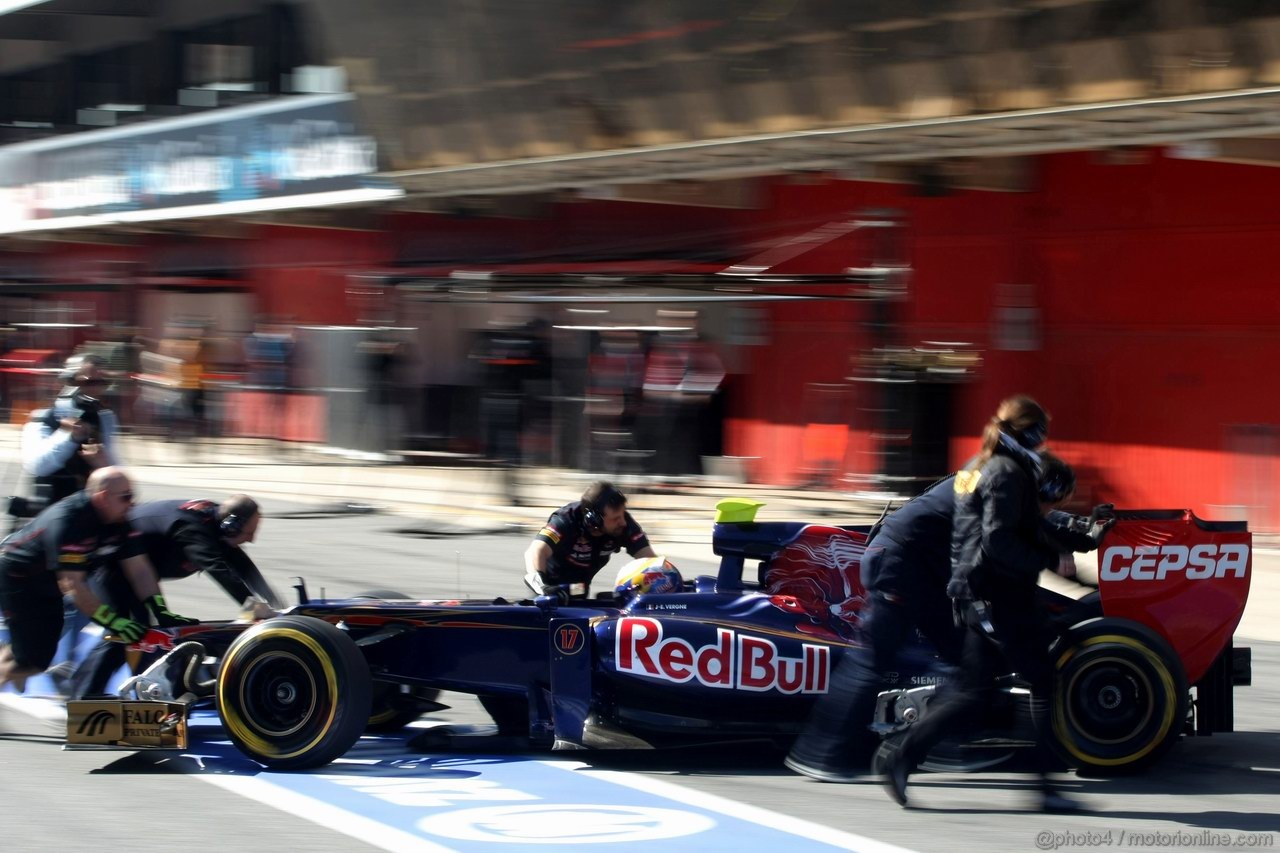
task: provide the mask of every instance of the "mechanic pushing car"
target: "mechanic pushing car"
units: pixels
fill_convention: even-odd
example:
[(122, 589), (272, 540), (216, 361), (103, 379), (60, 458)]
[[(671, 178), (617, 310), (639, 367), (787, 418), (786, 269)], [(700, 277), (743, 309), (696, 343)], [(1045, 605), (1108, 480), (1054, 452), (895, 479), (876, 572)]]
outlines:
[(959, 730), (995, 699), (996, 676), (1011, 669), (1030, 682), (1032, 715), (1036, 725), (1036, 744), (1032, 754), (1041, 793), (1040, 807), (1045, 812), (1071, 812), (1080, 806), (1056, 791), (1049, 775), (1053, 760), (1049, 750), (1048, 712), (1053, 676), (1046, 619), (1036, 604), (1036, 588), (1041, 570), (1059, 566), (1059, 550), (1045, 538), (1038, 486), (1042, 463), (1037, 453), (1047, 439), (1049, 415), (1029, 396), (1014, 396), (1003, 401), (984, 430), (981, 449), (974, 463), (955, 475), (951, 560), (952, 574), (947, 590), (965, 631), (960, 670), (923, 717), (900, 734), (887, 739), (875, 756), (888, 792), (900, 805), (906, 806), (908, 776), (936, 743)]
[(120, 467), (97, 468), (89, 477), (85, 488), (54, 504), (0, 544), (0, 606), (10, 631), (10, 644), (0, 651), (0, 687), (10, 680), (21, 690), (27, 678), (47, 668), (56, 652), (63, 623), (63, 586), (67, 587), (77, 609), (124, 641), (136, 642), (146, 631), (146, 623), (119, 613), (101, 601), (87, 583), (87, 575), (109, 558), (119, 560), (134, 594), (161, 628), (199, 622), (170, 612), (159, 589), (155, 571), (142, 550), (142, 539), (129, 525), (127, 514), (134, 498), (129, 478)]
[[(946, 589), (951, 575), (950, 556), (955, 474), (945, 477), (887, 517), (871, 539), (861, 560), (860, 579), (868, 597), (861, 616), (867, 644), (844, 659), (833, 674), (831, 689), (814, 704), (808, 723), (783, 763), (793, 771), (824, 782), (851, 782), (861, 777), (879, 740), (870, 728), (878, 696), (887, 673), (895, 670), (900, 652), (917, 628), (947, 664), (959, 664), (964, 635), (955, 625)], [(1075, 484), (1075, 475), (1064, 461), (1044, 452), (1038, 493), (1043, 514), (1042, 535), (1061, 555), (1055, 569), (1066, 578), (1076, 574), (1070, 552), (1095, 550), (1109, 523), (1096, 520), (1100, 507), (1089, 520), (1057, 509), (1071, 497)]]
[(864, 774), (879, 738), (869, 729), (885, 673), (894, 670), (900, 652), (917, 627), (945, 661), (957, 663), (961, 634), (954, 624), (945, 586), (950, 578), (950, 543), (955, 475), (950, 474), (888, 516), (868, 544), (860, 563), (860, 580), (868, 598), (861, 615), (866, 645), (849, 653), (834, 670), (830, 690), (816, 701), (806, 726), (785, 760), (786, 766), (796, 772), (824, 782), (850, 782)]
[[(131, 508), (128, 522), (141, 537), (144, 550), (162, 580), (179, 579), (204, 571), (239, 605), (261, 602), (276, 610), (283, 605), (241, 546), (253, 542), (262, 519), (259, 504), (247, 495), (237, 493), (219, 505), (207, 500), (171, 500), (146, 502)], [(118, 644), (104, 641), (93, 649), (70, 678), (70, 698), (82, 698), (103, 693), (111, 677), (125, 662), (125, 649)], [(120, 564), (112, 562), (95, 572), (93, 581), (108, 604), (115, 610), (145, 621), (145, 611), (134, 597)]]
[[(587, 596), (591, 580), (608, 561), (612, 554), (625, 549), (634, 558), (657, 557), (642, 529), (627, 511), (625, 496), (608, 481), (596, 481), (589, 485), (580, 499), (562, 507), (552, 514), (525, 552), (526, 573), (523, 581), (535, 593), (556, 595), (563, 601)], [(582, 584), (581, 592), (571, 589)]]

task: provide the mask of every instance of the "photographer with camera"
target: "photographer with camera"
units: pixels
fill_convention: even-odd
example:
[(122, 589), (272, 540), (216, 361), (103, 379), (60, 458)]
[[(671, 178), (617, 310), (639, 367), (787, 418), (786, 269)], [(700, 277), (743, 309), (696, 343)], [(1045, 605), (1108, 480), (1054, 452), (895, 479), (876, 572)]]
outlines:
[(95, 470), (118, 464), (115, 442), (119, 425), (113, 412), (99, 398), (109, 383), (103, 373), (107, 361), (93, 354), (69, 358), (60, 377), (65, 385), (50, 408), (33, 412), (22, 433), (21, 444), (23, 468), (34, 478), (36, 489), (35, 500), (11, 500), (10, 514), (19, 517), (32, 517), (44, 508), (84, 488), (90, 474)]

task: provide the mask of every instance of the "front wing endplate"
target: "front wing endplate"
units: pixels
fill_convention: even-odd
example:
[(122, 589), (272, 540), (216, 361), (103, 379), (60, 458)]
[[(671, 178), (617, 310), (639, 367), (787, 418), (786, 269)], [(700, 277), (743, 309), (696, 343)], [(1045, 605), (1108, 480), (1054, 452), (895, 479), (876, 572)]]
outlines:
[(173, 701), (142, 701), (118, 699), (74, 700), (67, 703), (66, 748), (167, 749), (186, 749), (188, 745), (187, 704)]

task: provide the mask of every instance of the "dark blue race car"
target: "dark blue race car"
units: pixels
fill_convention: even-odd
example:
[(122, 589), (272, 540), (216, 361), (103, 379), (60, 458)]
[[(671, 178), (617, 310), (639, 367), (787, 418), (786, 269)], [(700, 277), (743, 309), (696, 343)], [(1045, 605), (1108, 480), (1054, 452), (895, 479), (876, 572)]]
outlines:
[[(186, 710), (213, 699), (229, 738), (248, 756), (275, 769), (320, 767), (345, 753), (365, 731), (398, 729), (431, 709), (439, 690), (476, 694), (503, 734), (548, 749), (613, 749), (761, 739), (784, 743), (801, 729), (814, 700), (829, 689), (833, 668), (857, 641), (862, 595), (857, 569), (870, 529), (753, 520), (729, 507), (717, 517), (712, 546), (721, 559), (718, 574), (685, 581), (678, 590), (561, 604), (551, 595), (528, 601), (416, 601), (383, 592), (356, 599), (310, 600), (300, 585), (298, 605), (258, 622), (208, 624), (147, 635), (136, 650), (165, 656), (129, 684), (120, 703), (68, 703), (68, 741), (129, 747), (184, 747)], [(1196, 717), (1189, 712), (1188, 667), (1176, 640), (1143, 623), (1141, 587), (1117, 581), (1116, 606), (1125, 618), (1105, 618), (1108, 587), (1080, 600), (1044, 593), (1060, 624), (1058, 667), (1065, 686), (1055, 708), (1055, 728), (1064, 756), (1076, 766), (1120, 770), (1143, 766), (1193, 724), (1201, 732), (1229, 730), (1231, 685), (1242, 681), (1240, 652), (1229, 645), (1247, 593), (1248, 533), (1230, 527), (1209, 528), (1188, 514), (1122, 514), (1116, 530), (1140, 525), (1147, 542), (1152, 526), (1192, 532), (1194, 542), (1224, 539), (1244, 543), (1243, 594), (1235, 571), (1220, 579), (1170, 577), (1170, 583), (1213, 584), (1221, 596), (1237, 591), (1238, 609), (1216, 633), (1207, 668), (1191, 676), (1197, 690)], [(922, 642), (907, 651), (895, 683), (886, 684), (879, 713), (884, 727), (908, 724), (923, 712), (940, 676), (933, 654)], [(1151, 586), (1149, 593), (1167, 603), (1171, 588)], [(121, 724), (88, 724), (117, 713)], [(1016, 678), (1010, 678), (1009, 696), (1019, 696)]]

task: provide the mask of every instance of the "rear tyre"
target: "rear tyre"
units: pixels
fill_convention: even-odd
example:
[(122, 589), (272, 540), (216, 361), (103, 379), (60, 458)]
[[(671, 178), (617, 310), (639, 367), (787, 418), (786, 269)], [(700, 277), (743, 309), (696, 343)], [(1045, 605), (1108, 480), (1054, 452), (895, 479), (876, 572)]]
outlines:
[(1183, 730), (1188, 710), (1188, 686), (1181, 662), (1167, 642), (1148, 627), (1125, 619), (1100, 618), (1079, 624), (1067, 631), (1053, 649), (1057, 683), (1051, 713), (1053, 744), (1068, 764), (1089, 775), (1117, 775), (1137, 772), (1151, 765), (1172, 746)]
[(245, 632), (230, 645), (219, 670), (216, 693), (217, 706), (229, 737), (242, 752), (271, 769), (300, 770), (324, 766), (348, 751), (360, 737), (369, 718), (372, 683), (367, 663), (356, 644), (342, 631), (322, 620), (303, 616), (283, 616), (264, 621)]

